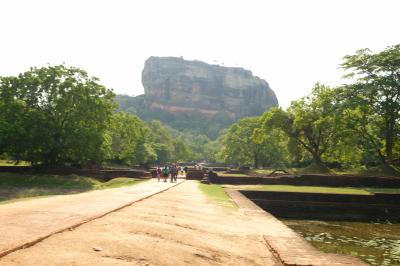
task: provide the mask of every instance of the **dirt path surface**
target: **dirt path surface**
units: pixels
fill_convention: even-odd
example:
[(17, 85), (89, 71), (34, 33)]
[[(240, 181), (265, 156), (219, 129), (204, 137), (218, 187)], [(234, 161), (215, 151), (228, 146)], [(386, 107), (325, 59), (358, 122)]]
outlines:
[(56, 234), (28, 248), (19, 250), (0, 258), (0, 265), (153, 265), (277, 265), (273, 256), (266, 247), (265, 241), (260, 233), (260, 225), (240, 211), (220, 206), (205, 196), (199, 189), (196, 181), (186, 181), (168, 190), (98, 219), (82, 225), (71, 231)]
[(176, 185), (176, 183), (170, 183), (158, 182), (155, 180), (150, 180), (136, 185), (120, 188), (100, 190), (72, 195), (55, 196), (0, 205), (0, 257), (24, 245), (29, 245), (57, 232), (59, 232), (93, 219), (147, 197)]

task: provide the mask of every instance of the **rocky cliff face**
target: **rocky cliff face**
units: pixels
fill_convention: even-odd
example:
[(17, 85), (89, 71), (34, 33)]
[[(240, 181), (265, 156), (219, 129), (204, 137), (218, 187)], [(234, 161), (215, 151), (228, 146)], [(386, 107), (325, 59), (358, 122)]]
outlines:
[(242, 68), (230, 67), (225, 67), (207, 64), (199, 61), (188, 61), (181, 58), (169, 57), (151, 57), (146, 60), (142, 75), (142, 81), (145, 91), (145, 105), (151, 109), (160, 109), (175, 113), (184, 113), (193, 112), (200, 113), (208, 117), (212, 117), (221, 112), (228, 115), (231, 119), (236, 119), (247, 116), (253, 116), (260, 115), (269, 108), (278, 104), (275, 94), (266, 81), (255, 76), (249, 71)]

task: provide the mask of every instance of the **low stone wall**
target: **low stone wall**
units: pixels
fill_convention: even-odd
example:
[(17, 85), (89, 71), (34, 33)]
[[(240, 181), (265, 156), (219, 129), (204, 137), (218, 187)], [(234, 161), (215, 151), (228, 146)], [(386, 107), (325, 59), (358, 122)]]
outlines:
[(230, 169), (226, 167), (204, 167), (207, 169), (211, 171), (227, 171)]
[(33, 167), (29, 166), (0, 166), (0, 172), (18, 173), (24, 173), (31, 172), (33, 171)]
[(202, 180), (204, 177), (204, 171), (202, 170), (191, 169), (189, 168), (187, 173), (186, 175), (186, 179), (189, 180)]
[(219, 176), (215, 173), (210, 174), (210, 180), (212, 183), (223, 184), (259, 184), (282, 185), (314, 186), (341, 187), (370, 187), (393, 188), (400, 188), (400, 177), (377, 177), (355, 176), (349, 176), (339, 175), (335, 176), (329, 175), (290, 175), (271, 177), (260, 177), (252, 176), (246, 177), (224, 176)]
[(381, 220), (400, 221), (400, 194), (387, 194), (379, 193), (372, 195), (357, 195), (335, 194), (313, 193), (285, 192), (251, 191), (239, 191), (262, 208), (275, 216), (281, 218), (306, 219), (339, 220), (367, 221), (376, 220)]
[(65, 168), (47, 168), (37, 169), (33, 167), (29, 166), (0, 166), (0, 172), (22, 173), (27, 174), (32, 174), (36, 173), (43, 174), (66, 175), (76, 174), (76, 175), (92, 177), (103, 181), (107, 181), (113, 178), (118, 177), (144, 178), (151, 178), (151, 173), (147, 171), (142, 170), (130, 169), (114, 169), (110, 170), (96, 169), (87, 169)]

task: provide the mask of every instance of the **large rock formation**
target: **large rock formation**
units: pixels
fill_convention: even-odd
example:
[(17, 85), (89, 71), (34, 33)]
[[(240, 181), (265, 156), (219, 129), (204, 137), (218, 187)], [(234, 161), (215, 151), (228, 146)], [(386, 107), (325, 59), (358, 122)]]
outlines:
[(208, 117), (212, 117), (221, 112), (235, 120), (242, 117), (260, 115), (269, 108), (278, 104), (275, 94), (266, 81), (257, 77), (252, 75), (251, 71), (235, 67), (224, 67), (216, 65), (212, 65), (199, 61), (188, 61), (181, 58), (169, 57), (151, 57), (146, 60), (142, 75), (142, 82), (145, 90), (144, 101), (146, 107), (154, 110), (161, 109), (173, 113), (189, 113), (196, 112)]

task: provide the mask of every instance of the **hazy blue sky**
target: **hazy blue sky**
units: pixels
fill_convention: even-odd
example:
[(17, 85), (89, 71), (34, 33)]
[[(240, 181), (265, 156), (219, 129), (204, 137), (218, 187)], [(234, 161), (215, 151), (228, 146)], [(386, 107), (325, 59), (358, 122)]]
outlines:
[(271, 87), (276, 93), (281, 104), (285, 107), (292, 101), (306, 95), (316, 81), (336, 86), (344, 82), (341, 78), (343, 73), (338, 67), (344, 55), (354, 53), (357, 49), (367, 47), (377, 51), (400, 42), (400, 1), (380, 0), (373, 1), (361, 0), (322, 0), (308, 1), (292, 0), (259, 1), (211, 0), (194, 1), (188, 0), (149, 0), (143, 1), (123, 0), (67, 0), (0, 0), (0, 75), (15, 75), (34, 66), (63, 63), (79, 67), (100, 78), (102, 83), (120, 93), (135, 95), (142, 94), (141, 73), (145, 59), (151, 56), (182, 56), (186, 59), (194, 59), (231, 66), (240, 66), (250, 70), (256, 75), (268, 81)]

